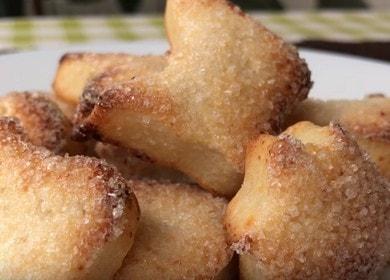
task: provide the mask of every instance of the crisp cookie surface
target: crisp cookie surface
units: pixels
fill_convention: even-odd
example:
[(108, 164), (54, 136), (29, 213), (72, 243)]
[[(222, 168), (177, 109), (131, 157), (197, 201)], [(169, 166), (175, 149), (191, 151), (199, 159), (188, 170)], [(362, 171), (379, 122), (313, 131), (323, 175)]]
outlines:
[(31, 145), (19, 124), (10, 118), (0, 118), (0, 215), (1, 219), (0, 234), (0, 279), (97, 279), (109, 279), (119, 267), (130, 247), (135, 233), (139, 210), (135, 197), (128, 187), (126, 182), (113, 168), (101, 161), (81, 156), (73, 157), (56, 156), (46, 149)]
[(191, 177), (207, 190), (227, 196), (232, 196), (238, 189), (243, 177), (245, 148), (248, 142), (262, 132), (274, 133), (278, 131), (286, 113), (296, 106), (301, 100), (305, 99), (311, 86), (310, 73), (305, 62), (300, 58), (295, 48), (281, 39), (225, 0), (194, 1), (184, 0), (168, 0), (166, 9), (165, 24), (171, 47), (170, 51), (166, 56), (166, 65), (149, 72), (132, 75), (131, 64), (127, 70), (125, 66), (114, 74), (108, 72), (95, 79), (84, 91), (77, 121), (79, 125), (78, 134), (82, 137), (92, 135), (142, 152), (157, 162), (177, 169)]
[[(139, 228), (137, 232), (134, 245), (116, 276), (116, 280), (135, 279), (215, 279), (231, 261), (232, 253), (228, 247), (222, 223), (223, 214), (227, 203), (225, 199), (214, 197), (210, 194), (194, 186), (183, 184), (160, 183), (155, 181), (133, 181), (129, 184), (133, 187), (141, 208), (141, 216)], [(224, 275), (224, 279), (230, 279), (230, 275)]]
[[(265, 279), (376, 279), (388, 260), (390, 245), (390, 184), (379, 173), (376, 167), (369, 161), (367, 156), (340, 125), (336, 124), (321, 128), (308, 122), (301, 122), (289, 128), (279, 137), (262, 135), (249, 147), (246, 163), (246, 174), (243, 186), (227, 207), (225, 222), (232, 247), (236, 252), (253, 256), (257, 262), (256, 266)], [(252, 269), (246, 265), (248, 273)]]
[(32, 143), (36, 145), (45, 147), (55, 152), (61, 151), (66, 145), (68, 135), (70, 135), (71, 127), (71, 123), (62, 112), (56, 104), (52, 102), (47, 94), (39, 92), (13, 92), (1, 97), (0, 98), (0, 115), (3, 116), (18, 118), (20, 122)]
[(361, 148), (367, 151), (371, 158), (378, 166), (382, 174), (390, 180), (390, 98), (380, 94), (375, 94), (361, 100), (335, 100), (325, 101), (310, 99), (303, 102), (288, 118), (288, 123), (291, 124), (305, 120), (310, 121), (318, 125), (327, 125), (332, 121), (338, 121), (353, 135)]
[(89, 81), (103, 72), (108, 68), (125, 64), (131, 64), (136, 69), (144, 70), (150, 63), (150, 67), (154, 67), (156, 63), (160, 65), (161, 57), (155, 56), (137, 56), (121, 53), (115, 54), (109, 53), (105, 54), (89, 53), (68, 53), (61, 58), (53, 84), (54, 91), (57, 97), (73, 105), (77, 105), (84, 89)]

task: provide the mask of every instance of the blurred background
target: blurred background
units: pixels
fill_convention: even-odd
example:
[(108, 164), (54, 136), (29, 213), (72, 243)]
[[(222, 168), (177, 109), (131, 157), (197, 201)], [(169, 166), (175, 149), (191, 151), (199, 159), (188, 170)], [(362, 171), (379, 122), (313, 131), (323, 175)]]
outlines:
[[(109, 14), (132, 13), (159, 13), (163, 11), (165, 1), (161, 0), (0, 0), (0, 16), (21, 16), (25, 15), (29, 16), (36, 15), (88, 15)], [(290, 10), (336, 9), (386, 9), (390, 8), (390, 0), (235, 0), (234, 2), (245, 9), (266, 10), (273, 10), (277, 11)]]
[[(165, 39), (163, 16), (165, 0), (0, 0), (0, 54), (11, 52), (21, 49), (32, 49), (60, 47), (75, 44), (125, 42), (148, 39)], [(268, 28), (277, 33), (286, 40), (300, 46), (318, 49), (334, 51), (390, 61), (390, 0), (231, 0), (249, 12), (257, 19), (264, 23)]]

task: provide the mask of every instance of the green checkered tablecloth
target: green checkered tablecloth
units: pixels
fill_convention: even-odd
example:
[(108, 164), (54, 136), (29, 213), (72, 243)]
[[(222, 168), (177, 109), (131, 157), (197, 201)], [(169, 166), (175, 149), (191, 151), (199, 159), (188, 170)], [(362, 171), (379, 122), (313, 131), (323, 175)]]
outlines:
[[(32, 48), (60, 46), (77, 43), (112, 41), (127, 41), (147, 39), (157, 39), (164, 38), (163, 17), (149, 16), (117, 16), (113, 17), (38, 18), (18, 19), (0, 19), (0, 50), (12, 48)], [(294, 42), (309, 39), (344, 41), (390, 41), (390, 11), (378, 12), (360, 12), (356, 11), (342, 12), (328, 11), (326, 12), (298, 12), (276, 13), (253, 13), (254, 17), (261, 21), (272, 30), (288, 40)]]

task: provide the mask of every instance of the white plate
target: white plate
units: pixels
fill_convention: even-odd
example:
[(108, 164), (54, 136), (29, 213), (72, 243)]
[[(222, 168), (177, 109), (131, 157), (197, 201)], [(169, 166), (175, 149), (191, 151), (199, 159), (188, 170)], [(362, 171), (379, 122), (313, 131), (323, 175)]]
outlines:
[[(312, 97), (316, 97), (324, 99), (341, 98), (360, 98), (370, 93), (390, 93), (390, 64), (373, 60), (363, 59), (352, 56), (348, 56), (325, 52), (303, 49), (299, 52), (307, 61), (312, 72), (312, 78), (314, 82), (314, 86), (310, 94)], [(157, 40), (159, 41), (138, 41), (130, 43), (112, 43), (77, 46), (70, 47), (63, 49), (49, 49), (4, 55), (0, 56), (0, 94), (15, 90), (50, 90), (53, 78), (59, 59), (63, 53), (75, 51), (108, 52), (126, 52), (136, 54), (161, 54), (169, 47), (165, 41)]]

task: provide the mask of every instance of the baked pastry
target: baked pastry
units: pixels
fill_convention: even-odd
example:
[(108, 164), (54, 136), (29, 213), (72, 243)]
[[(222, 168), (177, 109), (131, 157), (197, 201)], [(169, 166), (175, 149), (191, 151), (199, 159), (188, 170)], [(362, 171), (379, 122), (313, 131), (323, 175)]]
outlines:
[(70, 135), (72, 127), (71, 123), (61, 111), (56, 104), (51, 101), (47, 94), (36, 92), (13, 92), (0, 97), (0, 116), (12, 117), (18, 119), (23, 127), (25, 132), (33, 144), (44, 147), (55, 152), (60, 152), (67, 145), (68, 137)]
[(123, 263), (122, 267), (116, 275), (115, 280), (140, 279), (235, 279), (235, 263), (231, 263), (233, 254), (228, 245), (222, 221), (227, 201), (221, 198), (217, 198), (195, 186), (180, 184), (161, 183), (154, 181), (130, 181), (139, 202), (141, 211), (141, 218), (134, 245)]
[(139, 208), (135, 197), (127, 183), (115, 169), (99, 160), (81, 156), (71, 157), (56, 156), (45, 148), (32, 145), (16, 121), (8, 118), (0, 118), (0, 221), (0, 279), (35, 279), (39, 280), (64, 279), (111, 279), (113, 275), (120, 267), (133, 242), (139, 216)]
[(324, 101), (313, 99), (306, 100), (299, 106), (295, 110), (288, 119), (288, 123), (292, 124), (299, 121), (310, 121), (321, 126), (327, 125), (332, 121), (337, 121), (354, 136), (360, 147), (368, 152), (371, 158), (378, 166), (382, 174), (390, 180), (390, 99), (380, 94), (375, 94), (367, 97), (361, 100), (334, 100)]
[(144, 155), (140, 154), (115, 145), (99, 142), (97, 142), (94, 147), (94, 151), (97, 157), (105, 160), (116, 167), (125, 178), (130, 179), (154, 179), (160, 181), (168, 181), (174, 183), (182, 182), (183, 183), (191, 183), (192, 181), (186, 176), (178, 171), (157, 164)]
[(53, 84), (53, 89), (56, 96), (65, 102), (74, 106), (78, 104), (83, 91), (88, 82), (94, 77), (100, 74), (106, 70), (112, 67), (124, 64), (132, 65), (135, 75), (156, 67), (158, 67), (164, 63), (164, 58), (159, 56), (137, 56), (120, 53), (108, 53), (104, 54), (92, 53), (68, 53), (63, 56), (60, 61)]
[(309, 71), (304, 61), (300, 59), (295, 48), (288, 44), (225, 0), (168, 0), (165, 19), (167, 33), (171, 46), (170, 52), (166, 55), (166, 67), (135, 75), (123, 65), (114, 71), (110, 70), (91, 81), (84, 91), (79, 107), (77, 121), (78, 127), (76, 135), (81, 139), (92, 135), (106, 142), (111, 142), (141, 152), (156, 162), (176, 169), (186, 174), (207, 190), (229, 197), (234, 196), (243, 179), (245, 149), (248, 142), (262, 132), (274, 132), (278, 130), (285, 115), (307, 96), (311, 84)]
[(248, 149), (245, 178), (243, 186), (228, 206), (225, 218), (225, 223), (232, 247), (238, 254), (251, 256), (240, 260), (243, 279), (376, 279), (386, 263), (390, 250), (390, 186), (388, 181), (380, 175), (376, 167), (339, 124), (335, 124), (325, 127), (319, 127), (307, 122), (301, 122), (289, 128), (278, 137), (266, 135), (260, 136)]

